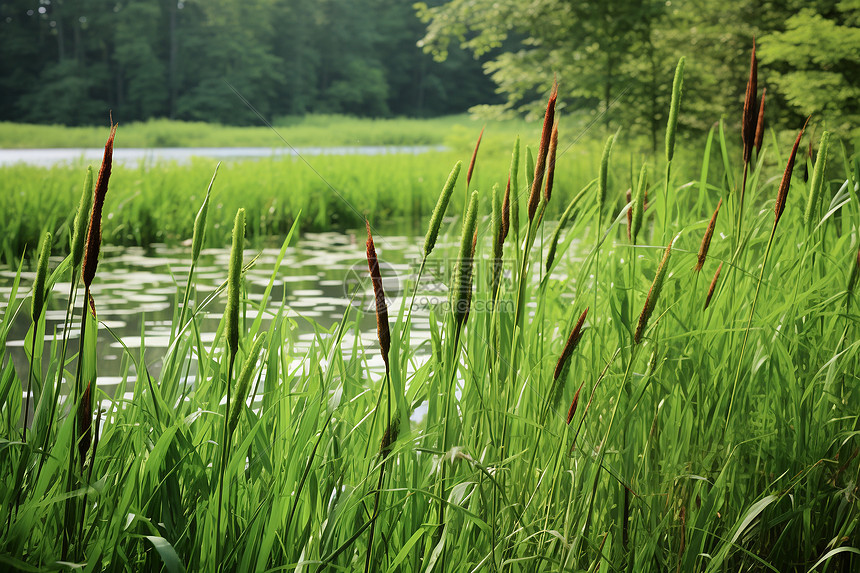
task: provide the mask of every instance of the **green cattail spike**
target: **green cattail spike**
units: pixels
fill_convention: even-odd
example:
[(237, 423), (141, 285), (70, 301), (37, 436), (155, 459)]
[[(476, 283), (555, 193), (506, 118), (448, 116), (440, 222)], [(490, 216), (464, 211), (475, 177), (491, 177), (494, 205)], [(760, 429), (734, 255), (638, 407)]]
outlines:
[(810, 183), (810, 192), (804, 216), (804, 225), (811, 226), (813, 218), (817, 209), (824, 183), (830, 139), (830, 132), (825, 131), (821, 137), (817, 156)]
[(195, 218), (192, 241), (192, 262), (196, 262), (198, 259), (203, 246), (209, 205), (210, 201), (211, 191), (221, 163), (219, 162), (216, 167), (209, 185), (203, 202)]
[(472, 281), (472, 252), (473, 238), (475, 234), (478, 211), (478, 190), (472, 192), (467, 213), (463, 225), (458, 260), (455, 270), (452, 286), (455, 290), (452, 300), (455, 322), (460, 326), (465, 322), (471, 297)]
[(685, 58), (681, 57), (678, 62), (675, 73), (672, 92), (666, 135), (666, 155), (667, 161), (671, 162), (674, 154), (676, 131), (683, 84), (683, 76), (684, 72)]
[(616, 135), (612, 135), (607, 138), (602, 155), (599, 169), (598, 182), (598, 212), (602, 213), (607, 193), (609, 164), (610, 156), (613, 145)]
[(85, 180), (79, 204), (73, 224), (73, 231), (71, 248), (72, 258), (72, 266), (73, 270), (80, 266), (83, 256), (84, 242), (87, 235), (89, 221), (88, 216), (91, 209), (93, 194), (93, 173), (92, 166), (88, 166)]
[(642, 226), (644, 211), (644, 203), (645, 193), (647, 186), (647, 162), (641, 168), (636, 191), (632, 207), (631, 226), (631, 239), (633, 244), (637, 244), (637, 238)]
[(245, 226), (245, 210), (240, 208), (237, 212), (234, 222), (232, 237), (232, 244), (229, 265), (227, 289), (228, 297), (225, 313), (226, 318), (227, 344), (232, 356), (237, 354), (239, 342), (239, 325), (240, 285), (243, 257), (243, 253)]
[(672, 246), (672, 242), (670, 242), (665, 251), (648, 294), (634, 334), (634, 343), (639, 344), (644, 333), (647, 327), (648, 322), (652, 314), (660, 295), (666, 274)]
[(262, 333), (255, 341), (253, 346), (245, 361), (241, 372), (236, 384), (236, 389), (230, 409), (228, 421), (228, 431), (231, 436), (238, 425), (239, 416), (245, 404), (250, 383), (256, 364), (257, 358), (264, 342), (265, 337)]
[(494, 184), (492, 192), (492, 228), (494, 241), (493, 260), (493, 270), (492, 295), (494, 298), (498, 285), (501, 274), (504, 238), (502, 198), (497, 184)]
[(49, 258), (51, 253), (52, 234), (48, 231), (43, 238), (39, 253), (37, 270), (33, 288), (33, 292), (31, 302), (31, 316), (34, 323), (38, 322), (43, 310), (46, 296), (46, 283), (48, 271)]
[(519, 223), (519, 201), (518, 170), (520, 158), (520, 137), (517, 136), (513, 149), (510, 170), (511, 193), (509, 205), (509, 211), (510, 227), (514, 229), (515, 237), (518, 237)]
[(427, 258), (435, 246), (443, 219), (452, 193), (462, 166), (461, 162), (458, 161), (452, 170), (441, 192), (431, 216), (430, 223), (424, 245), (424, 257)]

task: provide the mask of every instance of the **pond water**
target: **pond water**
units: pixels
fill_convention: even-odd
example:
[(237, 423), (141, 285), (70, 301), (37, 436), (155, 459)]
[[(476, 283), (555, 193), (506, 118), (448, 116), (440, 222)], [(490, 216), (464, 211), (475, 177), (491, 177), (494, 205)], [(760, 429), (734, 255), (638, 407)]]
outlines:
[[(393, 154), (417, 154), (445, 150), (445, 146), (342, 146), (338, 147), (302, 147), (298, 148), (280, 147), (275, 148), (261, 147), (179, 148), (114, 148), (113, 162), (135, 166), (143, 162), (154, 163), (170, 161), (187, 164), (194, 157), (209, 158), (223, 160), (244, 160), (283, 156), (354, 155), (371, 156)], [(73, 149), (69, 148), (58, 148), (54, 149), (0, 149), (0, 166), (22, 163), (47, 167), (65, 163), (90, 162), (100, 162), (104, 153), (104, 148)]]
[[(138, 359), (142, 343), (145, 347), (144, 359), (150, 373), (157, 377), (170, 340), (171, 323), (182, 298), (190, 263), (190, 248), (153, 245), (146, 249), (103, 246), (92, 293), (99, 318), (98, 370), (100, 387), (112, 396), (129, 364), (124, 346)], [(302, 355), (314, 339), (315, 328), (328, 329), (341, 320), (349, 306), (360, 313), (360, 342), (367, 353), (371, 368), (382, 368), (378, 350), (372, 291), (367, 269), (364, 232), (306, 234), (291, 244), (279, 269), (264, 316), (263, 329), (268, 325), (267, 311), (276, 313), (284, 300), (288, 313), (295, 321), (293, 354)], [(375, 239), (392, 321), (410, 293), (405, 293), (406, 281), (416, 273), (424, 237), (377, 233)], [(198, 302), (202, 302), (226, 280), (230, 252), (229, 248), (203, 250), (194, 274)], [(259, 304), (273, 272), (281, 246), (244, 251), (245, 263), (257, 256), (254, 266), (245, 274), (249, 300)], [(28, 300), (14, 320), (7, 345), (20, 379), (26, 380), (29, 370), (23, 342), (31, 325)], [(61, 340), (70, 285), (68, 275), (54, 285), (46, 314), (47, 339), (54, 333)], [(226, 296), (223, 292), (201, 312), (199, 323), (204, 344), (211, 344), (225, 307)], [(412, 347), (429, 338), (429, 308), (423, 303), (413, 308)], [(426, 270), (421, 289), (424, 302), (440, 303), (446, 300), (445, 286)], [(7, 268), (0, 271), (0, 317), (5, 313), (15, 273)], [(34, 276), (32, 272), (23, 273), (17, 298), (28, 296)], [(76, 352), (80, 326), (79, 319), (70, 326), (70, 356)], [(349, 351), (354, 337), (344, 337), (344, 351)], [(248, 307), (247, 320), (255, 318), (258, 310)], [(82, 288), (78, 296), (76, 317), (80, 316)], [(133, 384), (136, 378), (132, 363), (128, 383)], [(51, 259), (51, 269), (61, 262), (60, 258)]]

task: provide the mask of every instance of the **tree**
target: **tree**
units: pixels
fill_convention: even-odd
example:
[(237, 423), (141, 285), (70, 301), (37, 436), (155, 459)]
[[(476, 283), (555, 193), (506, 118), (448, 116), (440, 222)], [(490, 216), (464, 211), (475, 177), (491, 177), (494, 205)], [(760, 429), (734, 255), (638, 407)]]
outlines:
[(777, 31), (763, 37), (761, 41), (762, 62), (771, 70), (771, 81), (791, 106), (803, 114), (824, 116), (828, 129), (844, 136), (860, 137), (860, 34), (860, 5), (856, 1), (844, 0), (828, 8), (820, 3), (818, 12), (808, 6), (786, 20), (784, 31)]

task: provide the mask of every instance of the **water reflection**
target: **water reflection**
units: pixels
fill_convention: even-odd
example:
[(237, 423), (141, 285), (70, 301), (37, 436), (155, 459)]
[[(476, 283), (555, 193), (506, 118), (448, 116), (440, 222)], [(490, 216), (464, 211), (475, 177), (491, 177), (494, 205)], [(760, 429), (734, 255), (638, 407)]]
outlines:
[[(103, 247), (98, 270), (92, 290), (100, 323), (98, 335), (99, 387), (113, 396), (122, 380), (127, 380), (129, 390), (139, 373), (133, 367), (143, 348), (146, 367), (157, 379), (162, 359), (171, 341), (171, 326), (181, 302), (190, 265), (190, 248), (153, 245), (147, 248), (129, 248)], [(261, 319), (265, 328), (284, 302), (287, 314), (295, 318), (294, 354), (301, 355), (314, 342), (314, 324), (326, 330), (339, 322), (350, 305), (362, 311), (359, 342), (368, 352), (370, 368), (383, 366), (377, 348), (372, 289), (368, 280), (363, 234), (330, 232), (304, 235), (288, 249), (273, 284), (269, 302)], [(416, 269), (421, 241), (412, 236), (381, 234), (376, 240), (393, 321), (405, 300), (404, 283)], [(210, 249), (202, 251), (195, 276), (197, 305), (226, 281), (230, 249)], [(256, 262), (246, 275), (247, 298), (258, 305), (270, 280), (280, 251), (279, 245), (244, 252), (246, 262), (257, 256)], [(46, 314), (45, 366), (49, 356), (52, 333), (61, 341), (70, 285), (67, 279), (55, 284)], [(30, 325), (27, 301), (13, 323), (8, 341), (9, 353), (21, 380), (27, 380), (28, 364), (24, 350), (24, 340)], [(226, 296), (222, 294), (214, 299), (198, 317), (201, 341), (206, 345), (212, 344), (225, 307)], [(429, 338), (428, 310), (416, 308), (413, 317), (413, 345)], [(0, 313), (5, 313), (15, 272), (0, 270)], [(70, 346), (68, 357), (77, 352), (80, 329), (79, 317), (82, 291), (78, 295), (76, 320), (69, 327)], [(18, 297), (26, 296), (33, 281), (33, 273), (23, 273)], [(351, 354), (354, 338), (354, 332), (344, 338), (343, 351)], [(251, 321), (258, 317), (259, 309), (247, 306), (246, 320)], [(61, 259), (52, 259), (52, 269)]]

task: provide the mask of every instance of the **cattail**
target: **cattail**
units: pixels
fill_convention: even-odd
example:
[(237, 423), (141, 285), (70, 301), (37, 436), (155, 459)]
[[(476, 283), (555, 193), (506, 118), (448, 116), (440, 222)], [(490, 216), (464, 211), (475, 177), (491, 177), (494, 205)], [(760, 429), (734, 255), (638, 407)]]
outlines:
[(810, 226), (815, 213), (822, 190), (824, 184), (830, 138), (830, 133), (826, 131), (822, 134), (819, 146), (818, 155), (814, 167), (810, 185), (810, 192), (804, 216), (804, 224)]
[(520, 156), (520, 138), (517, 136), (512, 154), (511, 164), (509, 173), (509, 177), (511, 188), (509, 207), (505, 209), (509, 216), (509, 223), (508, 228), (513, 228), (516, 236), (518, 236), (519, 224), (519, 199), (518, 172)]
[(721, 198), (711, 218), (702, 240), (698, 254), (698, 258), (695, 270), (700, 271), (704, 264), (709, 248), (714, 231), (717, 219), (722, 203), (722, 198)]
[(91, 209), (91, 203), (93, 196), (93, 171), (91, 166), (88, 166), (84, 184), (79, 204), (73, 224), (73, 230), (71, 250), (72, 256), (72, 264), (73, 270), (77, 269), (81, 263), (83, 255), (84, 241), (87, 235), (88, 225), (88, 220), (87, 215)]
[(627, 220), (627, 228), (628, 240), (631, 240), (632, 234), (631, 235), (632, 227), (632, 205), (631, 205), (632, 199), (632, 193), (630, 187), (626, 191), (625, 196), (627, 204), (630, 206), (627, 210), (626, 216)]
[(92, 283), (97, 269), (101, 237), (101, 218), (109, 181), (111, 173), (113, 146), (117, 125), (113, 124), (111, 128), (110, 134), (106, 144), (103, 159), (94, 191), (91, 214), (86, 243), (86, 247), (83, 257), (82, 278), (87, 290)]
[(647, 164), (643, 164), (640, 173), (636, 193), (632, 207), (629, 212), (630, 238), (633, 244), (637, 244), (637, 238), (642, 226), (644, 211), (646, 210), (647, 186)]
[(92, 440), (91, 426), (92, 428), (92, 406), (91, 391), (92, 381), (90, 381), (82, 395), (77, 412), (78, 448), (81, 467), (83, 468)]
[(671, 251), (672, 243), (670, 242), (666, 249), (651, 286), (648, 294), (634, 334), (634, 343), (639, 344), (644, 333), (647, 327), (648, 322), (659, 298), (662, 288), (667, 270)]
[(705, 303), (703, 311), (707, 309), (710, 303), (721, 271), (723, 265), (722, 261), (717, 269), (713, 278), (710, 284)]
[(400, 416), (397, 412), (385, 431), (379, 447), (379, 452), (383, 458), (383, 459), (387, 457), (391, 449), (391, 445), (397, 441), (399, 435), (400, 425)]
[(673, 158), (675, 145), (676, 132), (680, 103), (682, 92), (685, 58), (681, 57), (678, 62), (674, 76), (670, 108), (665, 141), (666, 147), (666, 155), (667, 161), (671, 162)]
[(492, 221), (494, 242), (493, 265), (492, 296), (495, 297), (501, 275), (502, 265), (503, 248), (506, 231), (504, 228), (504, 211), (498, 188), (498, 185), (494, 185), (492, 198), (493, 202)]
[(560, 356), (554, 371), (553, 381), (557, 380), (560, 376), (577, 345), (582, 336), (582, 330), (587, 313), (589, 309), (587, 307), (582, 313), (570, 334), (566, 344)]
[(483, 126), (475, 146), (467, 172), (466, 185), (468, 189), (472, 176), (478, 152), (481, 142), (484, 130)]
[(265, 336), (261, 334), (255, 341), (253, 346), (245, 361), (241, 372), (236, 384), (236, 389), (230, 409), (228, 421), (228, 432), (231, 436), (238, 425), (239, 417), (247, 399), (247, 395), (257, 358), (262, 347)]
[(48, 272), (49, 259), (51, 252), (52, 235), (49, 231), (43, 238), (38, 258), (38, 263), (31, 301), (31, 316), (34, 323), (37, 323), (42, 314), (46, 297), (46, 283)]
[(389, 355), (391, 340), (389, 328), (388, 312), (383, 288), (383, 284), (376, 252), (369, 223), (370, 222), (366, 221), (367, 238), (366, 245), (366, 255), (374, 293), (375, 301), (377, 324), (377, 332), (382, 356), (386, 369), (387, 374), (389, 367)]
[(192, 262), (196, 262), (199, 257), (204, 241), (205, 231), (211, 192), (220, 165), (220, 161), (216, 166), (215, 171), (209, 185), (203, 202), (195, 218), (192, 239)]
[(755, 136), (755, 146), (758, 154), (760, 151), (762, 146), (764, 129), (764, 112), (765, 106), (766, 88), (764, 88), (762, 92), (758, 115)]
[(581, 383), (575, 394), (569, 409), (566, 422), (569, 426), (575, 414), (577, 409), (579, 398), (583, 383)]
[(548, 159), (547, 175), (544, 197), (547, 204), (550, 200), (553, 186), (556, 160), (556, 154), (558, 142), (558, 132), (557, 121), (551, 135)]
[(599, 168), (598, 183), (598, 212), (602, 213), (603, 206), (607, 195), (609, 163), (611, 152), (616, 135), (612, 135), (607, 138), (605, 146), (603, 151)]
[(475, 235), (478, 210), (478, 193), (476, 189), (472, 192), (467, 213), (463, 225), (458, 261), (455, 270), (452, 286), (454, 290), (452, 301), (455, 322), (461, 327), (467, 316), (471, 297), (472, 283), (472, 270), (473, 240)]
[(501, 242), (503, 243), (508, 235), (510, 227), (510, 202), (511, 198), (510, 194), (511, 190), (511, 178), (509, 174), (501, 208)]
[(755, 144), (757, 121), (756, 97), (757, 91), (757, 65), (755, 41), (754, 39), (751, 55), (750, 69), (743, 108), (742, 128), (743, 150), (743, 160), (745, 164), (750, 161), (752, 150)]
[(242, 268), (245, 225), (245, 210), (241, 207), (235, 216), (232, 237), (232, 244), (229, 262), (227, 293), (228, 298), (225, 312), (226, 320), (227, 341), (231, 356), (235, 357), (239, 344), (239, 334), (240, 286)]
[(427, 258), (432, 251), (436, 243), (442, 222), (451, 196), (461, 169), (461, 162), (458, 161), (449, 175), (437, 201), (436, 205), (432, 213), (429, 226), (424, 245), (424, 257)]
[(797, 137), (789, 157), (786, 168), (779, 186), (775, 208), (775, 217), (774, 226), (775, 228), (785, 208), (788, 193), (790, 186), (795, 159), (799, 145), (809, 119), (807, 119)]
[[(472, 297), (473, 295), (470, 281), (469, 287), (466, 293), (465, 314), (463, 318), (463, 325), (467, 322), (470, 314), (471, 308)], [(475, 258), (476, 249), (478, 233), (476, 229), (473, 234), (471, 245), (470, 261), (474, 262)]]
[(557, 97), (557, 82), (554, 82), (546, 109), (539, 150), (535, 166), (528, 206), (528, 211), (529, 221), (532, 221), (536, 212), (540, 199), (540, 193), (544, 177), (554, 121), (555, 108)]

